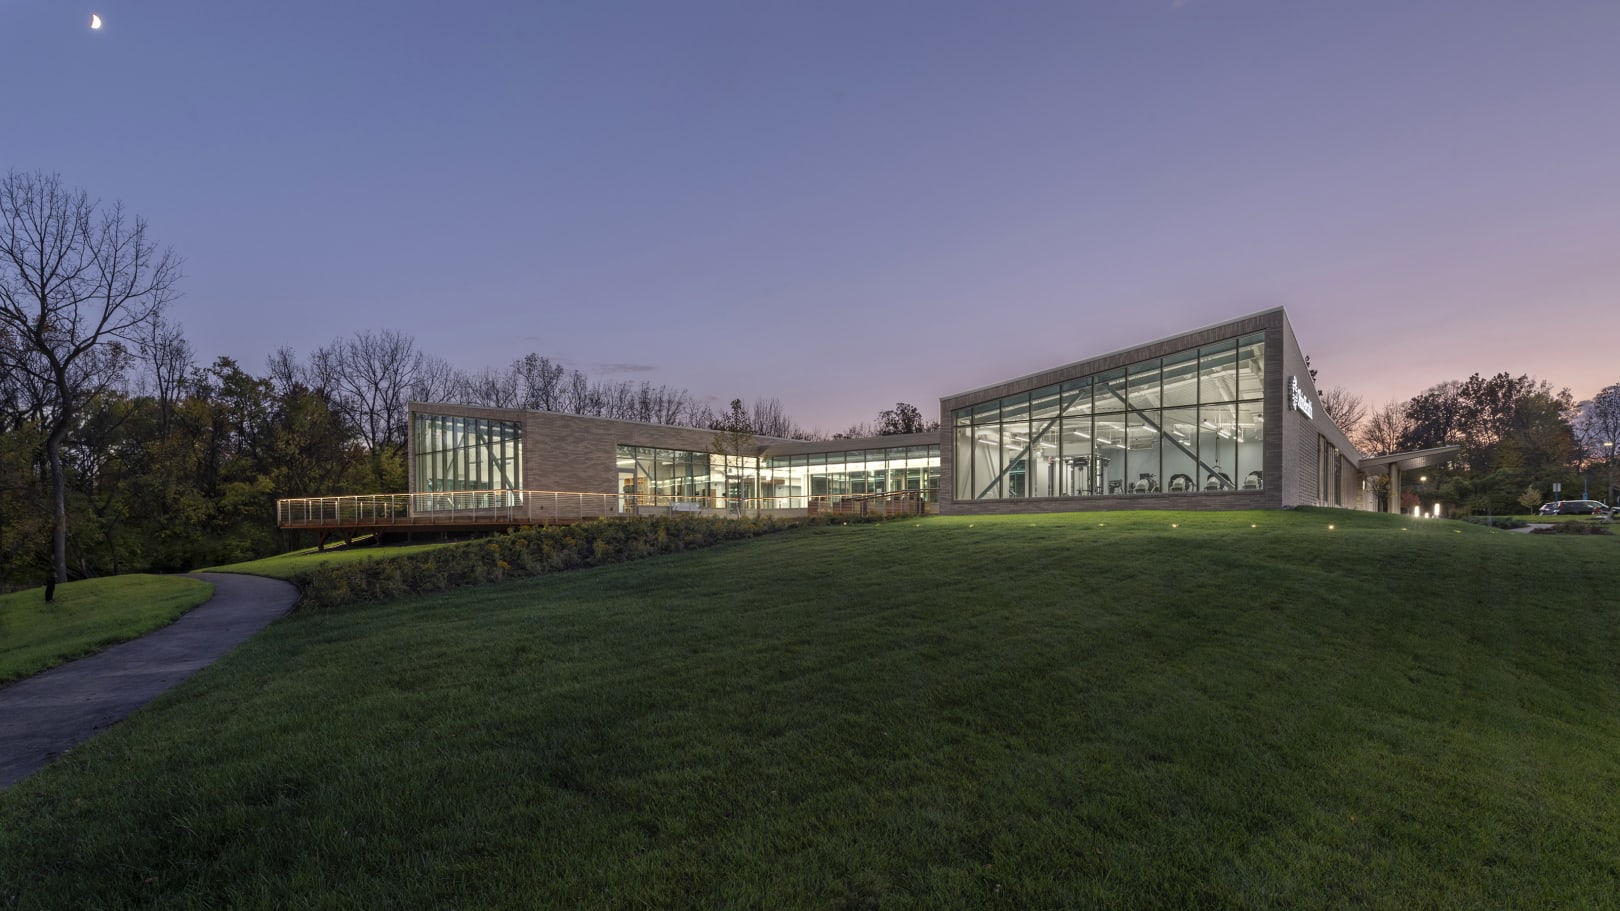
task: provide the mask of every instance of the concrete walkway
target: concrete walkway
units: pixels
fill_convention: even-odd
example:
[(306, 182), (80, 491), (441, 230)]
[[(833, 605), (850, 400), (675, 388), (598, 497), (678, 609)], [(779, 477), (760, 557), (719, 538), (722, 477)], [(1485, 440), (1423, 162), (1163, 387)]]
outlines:
[(58, 756), (116, 723), (232, 650), (274, 619), (289, 611), (299, 595), (295, 586), (279, 580), (237, 574), (201, 573), (191, 575), (216, 586), (212, 598), (170, 625), (97, 654), (49, 670), (0, 688), (0, 789), (7, 788), (53, 761)]

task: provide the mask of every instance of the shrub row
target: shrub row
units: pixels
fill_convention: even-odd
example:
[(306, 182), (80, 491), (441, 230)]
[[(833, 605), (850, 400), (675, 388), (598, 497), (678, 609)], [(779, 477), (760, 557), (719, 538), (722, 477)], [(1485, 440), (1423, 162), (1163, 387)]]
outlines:
[(1529, 523), (1514, 517), (1504, 516), (1489, 517), (1473, 516), (1465, 519), (1468, 523), (1501, 529), (1517, 529), (1527, 527)]
[(880, 521), (880, 517), (839, 516), (820, 519), (779, 519), (772, 517), (711, 518), (670, 516), (603, 520), (566, 526), (536, 526), (457, 545), (393, 557), (378, 557), (350, 563), (324, 565), (293, 579), (302, 591), (300, 609), (330, 609), (347, 605), (615, 563), (710, 546), (725, 541), (753, 537), (801, 525), (850, 524)]
[(1604, 525), (1577, 521), (1575, 522), (1562, 522), (1532, 529), (1532, 534), (1575, 535), (1611, 535), (1610, 529)]

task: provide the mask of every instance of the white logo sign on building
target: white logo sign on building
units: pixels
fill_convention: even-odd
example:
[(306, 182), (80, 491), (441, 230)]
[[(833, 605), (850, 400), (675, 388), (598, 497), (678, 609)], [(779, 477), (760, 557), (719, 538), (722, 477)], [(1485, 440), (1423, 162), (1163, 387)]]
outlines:
[(1290, 408), (1301, 412), (1308, 418), (1314, 419), (1314, 411), (1312, 402), (1300, 387), (1296, 376), (1289, 376), (1289, 400)]

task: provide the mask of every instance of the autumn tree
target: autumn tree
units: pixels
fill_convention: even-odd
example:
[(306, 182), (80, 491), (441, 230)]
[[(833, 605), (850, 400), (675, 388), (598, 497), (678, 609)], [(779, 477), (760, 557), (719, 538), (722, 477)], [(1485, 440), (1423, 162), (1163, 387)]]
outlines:
[(1476, 373), (1467, 380), (1442, 383), (1412, 398), (1404, 408), (1405, 425), (1400, 442), (1400, 449), (1423, 449), (1446, 445), (1461, 446), (1459, 461), (1472, 472), (1488, 472), (1495, 468), (1498, 457), (1513, 453), (1531, 468), (1566, 466), (1572, 453), (1573, 432), (1568, 421), (1574, 406), (1568, 390), (1555, 391), (1545, 382), (1523, 375), (1515, 377), (1505, 372), (1486, 378)]
[(21, 371), (48, 396), (43, 413), (43, 450), (50, 480), (53, 511), (52, 564), (56, 579), (67, 579), (67, 486), (62, 457), (62, 447), (85, 401), (109, 388), (122, 374), (144, 332), (174, 298), (181, 270), (178, 258), (149, 239), (146, 220), (128, 215), (120, 202), (105, 206), (82, 190), (65, 187), (59, 175), (10, 173), (0, 183), (0, 325), (9, 333), (16, 352), (6, 367)]

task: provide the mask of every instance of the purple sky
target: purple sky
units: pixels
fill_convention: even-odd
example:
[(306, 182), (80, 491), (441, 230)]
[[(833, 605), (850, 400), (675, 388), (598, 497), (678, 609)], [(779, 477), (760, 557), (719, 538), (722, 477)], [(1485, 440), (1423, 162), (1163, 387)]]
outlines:
[(1506, 0), (1282, 2), (851, 3), (225, 2), (218, 0), (0, 0), (0, 169), (50, 170), (108, 200), (120, 198), (188, 261), (177, 318), (204, 359), (227, 354), (257, 373), (274, 347), (308, 350), (360, 328), (397, 328), (463, 368), (502, 364), (531, 349), (588, 370), (684, 387), (711, 398), (778, 396), (799, 423), (835, 431), (904, 399), (933, 414), (939, 397), (1281, 304), (1327, 384), (1344, 384), (1375, 404), (1476, 372), (1527, 372), (1586, 397), (1620, 378), (1620, 3)]

